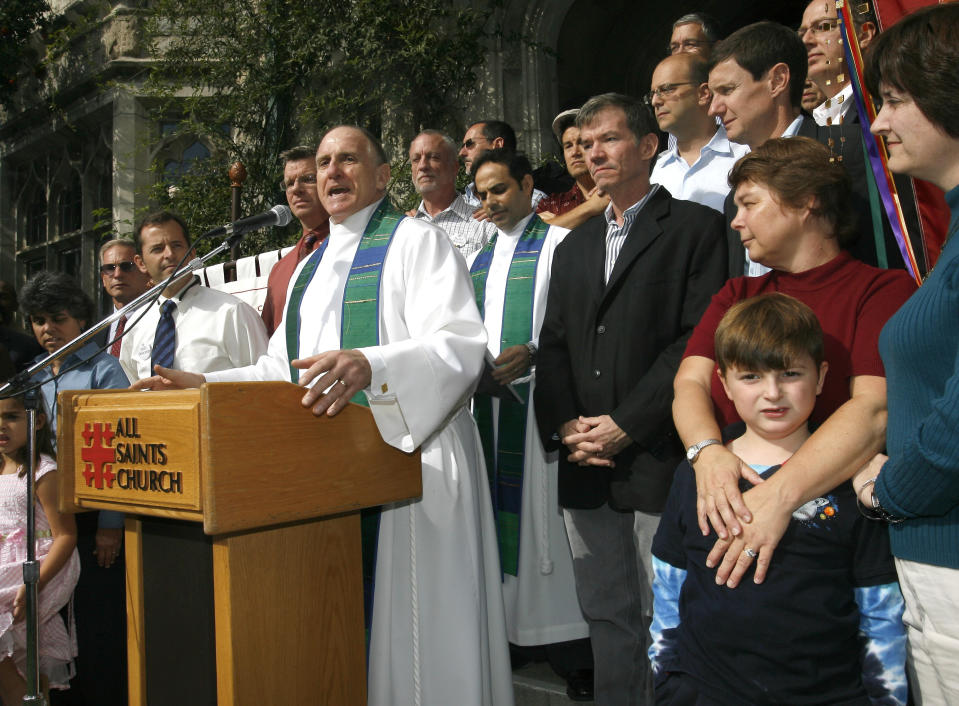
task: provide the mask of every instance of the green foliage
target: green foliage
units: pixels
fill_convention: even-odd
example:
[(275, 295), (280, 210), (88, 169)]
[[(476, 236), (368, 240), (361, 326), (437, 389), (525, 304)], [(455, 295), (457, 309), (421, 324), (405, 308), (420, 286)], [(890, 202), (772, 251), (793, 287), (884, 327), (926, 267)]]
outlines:
[[(387, 144), (403, 145), (422, 127), (454, 128), (467, 93), (476, 82), (475, 71), (485, 55), (483, 44), (487, 13), (467, 8), (457, 9), (447, 0), (344, 0), (340, 2), (291, 3), (280, 0), (155, 0), (145, 26), (145, 39), (157, 60), (148, 87), (160, 100), (156, 115), (179, 120), (181, 132), (201, 136), (212, 149), (213, 157), (194, 163), (194, 168), (171, 183), (158, 183), (157, 200), (185, 214), (197, 231), (221, 224), (230, 200), (226, 172), (230, 163), (241, 160), (248, 171), (242, 205), (243, 214), (257, 213), (284, 199), (277, 186), (281, 174), (278, 153), (297, 144), (315, 144), (327, 127), (340, 123), (357, 123), (387, 138)], [(245, 253), (271, 246), (272, 233), (243, 243)], [(403, 174), (405, 155), (397, 155), (397, 174)], [(408, 193), (397, 194), (404, 203), (413, 199)]]
[(50, 9), (44, 0), (1, 0), (0, 5), (0, 106), (11, 108), (15, 93), (19, 90), (22, 78), (21, 73), (37, 63), (38, 53), (31, 41), (34, 33), (46, 28), (45, 13)]

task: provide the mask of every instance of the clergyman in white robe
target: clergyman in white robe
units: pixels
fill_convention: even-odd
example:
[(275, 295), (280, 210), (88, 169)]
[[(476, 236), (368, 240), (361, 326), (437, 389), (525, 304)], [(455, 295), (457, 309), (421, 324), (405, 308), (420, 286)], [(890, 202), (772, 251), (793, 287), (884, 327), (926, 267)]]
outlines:
[[(365, 392), (379, 430), (386, 443), (407, 452), (421, 448), (424, 493), (421, 499), (384, 506), (380, 521), (368, 680), (368, 704), (376, 706), (512, 706), (513, 694), (494, 524), (479, 435), (466, 405), (481, 370), (486, 338), (464, 262), (440, 228), (407, 217), (398, 227), (383, 264), (380, 299), (379, 345), (360, 349), (372, 367), (372, 383)], [(341, 312), (346, 281), (357, 246), (378, 201), (331, 226), (328, 245), (303, 298), (298, 358), (340, 348)], [(270, 340), (268, 353), (252, 366), (206, 375), (208, 381), (289, 380), (285, 317)]]
[[(519, 377), (515, 382), (530, 382), (530, 389), (525, 440), (524, 467), (517, 576), (504, 574), (502, 583), (509, 641), (520, 646), (542, 645), (587, 638), (590, 632), (581, 611), (576, 593), (571, 554), (563, 517), (557, 498), (556, 451), (548, 454), (544, 451), (537, 429), (533, 403), (534, 370), (529, 377)], [(507, 276), (516, 246), (533, 214), (516, 223), (511, 232), (498, 231), (486, 282), (484, 316), (488, 339), (487, 348), (495, 359), (501, 352), (501, 336)], [(547, 232), (537, 264), (533, 302), (532, 341), (536, 344), (543, 321), (553, 252), (569, 231), (552, 225)], [(499, 400), (493, 397), (493, 432), (497, 427)], [(475, 252), (467, 261), (471, 266), (476, 257)]]

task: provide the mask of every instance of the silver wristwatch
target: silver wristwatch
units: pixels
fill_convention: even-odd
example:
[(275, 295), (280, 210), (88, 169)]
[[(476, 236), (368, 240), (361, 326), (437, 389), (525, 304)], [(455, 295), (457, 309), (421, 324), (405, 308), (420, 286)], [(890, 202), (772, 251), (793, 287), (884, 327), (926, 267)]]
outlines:
[(697, 459), (700, 453), (705, 447), (716, 444), (721, 444), (721, 441), (717, 439), (706, 439), (689, 447), (686, 452), (686, 457), (690, 464), (694, 463)]

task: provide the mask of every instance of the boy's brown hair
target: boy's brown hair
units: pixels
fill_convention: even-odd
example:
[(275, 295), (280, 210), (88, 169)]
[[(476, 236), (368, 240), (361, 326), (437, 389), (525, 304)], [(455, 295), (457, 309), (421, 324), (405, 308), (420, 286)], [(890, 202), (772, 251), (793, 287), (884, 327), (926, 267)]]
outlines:
[(822, 329), (814, 312), (806, 305), (792, 297), (781, 293), (771, 293), (750, 298), (736, 304), (726, 312), (716, 329), (714, 341), (715, 356), (721, 374), (725, 375), (728, 368), (760, 371), (789, 369), (799, 357), (809, 355), (819, 368), (824, 358)]

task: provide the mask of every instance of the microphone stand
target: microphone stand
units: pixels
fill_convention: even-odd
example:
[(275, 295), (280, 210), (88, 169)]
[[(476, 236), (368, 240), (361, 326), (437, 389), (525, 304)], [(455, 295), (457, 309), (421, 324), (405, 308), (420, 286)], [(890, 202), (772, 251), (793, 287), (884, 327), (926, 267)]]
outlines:
[[(225, 227), (228, 238), (204, 256), (192, 260), (182, 269), (178, 270), (122, 308), (85, 331), (59, 349), (15, 376), (0, 388), (0, 400), (21, 395), (27, 414), (28, 431), (27, 450), (27, 526), (26, 530), (27, 558), (23, 565), (23, 575), (26, 588), (25, 614), (26, 628), (26, 693), (21, 703), (44, 706), (46, 702), (39, 690), (38, 609), (37, 594), (39, 571), (35, 553), (36, 530), (35, 525), (35, 461), (37, 409), (40, 403), (39, 389), (44, 383), (30, 381), (33, 376), (82, 347), (121, 316), (133, 311), (149, 300), (155, 300), (170, 283), (201, 268), (207, 261), (228, 250), (243, 237), (243, 232), (234, 233), (232, 225)], [(136, 320), (124, 333), (135, 326)], [(203, 234), (196, 242), (210, 234)]]
[(21, 703), (44, 706), (45, 701), (40, 691), (39, 677), (38, 634), (38, 597), (39, 565), (36, 561), (35, 532), (36, 484), (35, 473), (37, 413), (40, 402), (39, 390), (35, 388), (23, 394), (23, 400), (27, 415), (27, 458), (26, 462), (27, 488), (27, 506), (26, 510), (27, 530), (27, 557), (22, 566), (25, 589), (25, 620), (27, 649), (26, 660), (26, 692)]

